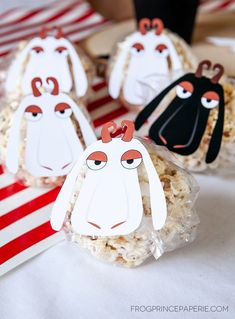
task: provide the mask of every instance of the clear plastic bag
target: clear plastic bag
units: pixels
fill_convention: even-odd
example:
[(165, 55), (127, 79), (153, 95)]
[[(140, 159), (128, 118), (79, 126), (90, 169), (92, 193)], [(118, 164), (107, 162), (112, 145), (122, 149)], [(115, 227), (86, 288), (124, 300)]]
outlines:
[[(21, 103), (26, 97), (29, 94), (25, 94), (22, 89), (22, 83), (27, 67), (28, 59), (24, 59), (21, 66), (16, 85), (12, 90), (6, 90), (6, 85), (9, 74), (9, 70), (16, 61), (21, 63), (22, 52), (29, 46), (31, 40), (29, 41), (23, 41), (19, 43), (18, 49), (15, 53), (8, 56), (4, 60), (1, 65), (0, 82), (0, 90), (1, 94), (0, 107), (0, 160), (4, 167), (7, 154), (7, 147), (9, 139), (9, 135), (13, 119)], [(61, 186), (66, 176), (49, 176), (37, 177), (30, 174), (25, 166), (25, 145), (27, 141), (27, 121), (22, 117), (20, 132), (19, 159), (19, 168), (16, 173), (15, 176), (18, 181), (28, 186), (38, 186), (42, 187)], [(75, 89), (75, 85), (73, 85), (71, 91), (67, 93), (68, 98), (75, 102), (84, 115), (91, 127), (92, 127), (91, 120), (85, 105), (90, 88), (91, 81), (94, 75), (94, 68), (91, 62), (81, 49), (77, 47), (75, 50), (78, 55), (87, 78), (88, 82), (88, 88), (84, 96), (77, 96)], [(71, 118), (74, 128), (82, 146), (85, 147), (84, 137), (81, 131), (81, 128), (73, 113)], [(72, 75), (72, 62), (68, 56), (68, 63)], [(46, 93), (46, 89), (42, 88), (42, 93)], [(61, 87), (59, 89), (62, 94)], [(46, 78), (41, 80), (46, 81)]]
[(141, 34), (141, 28), (139, 24), (139, 30), (129, 35), (122, 41), (117, 43), (110, 58), (107, 70), (107, 77), (109, 85), (109, 93), (114, 98), (119, 98), (121, 102), (131, 111), (138, 112), (153, 98), (153, 94), (159, 93), (173, 81), (186, 72), (190, 70), (194, 70), (197, 64), (197, 60), (189, 47), (181, 37), (164, 28), (160, 35), (154, 34), (154, 28), (146, 33)]
[[(7, 166), (7, 168), (10, 172), (15, 174), (16, 180), (28, 186), (38, 186), (42, 187), (61, 186), (73, 163), (85, 147), (96, 140), (96, 137), (88, 114), (81, 105), (77, 105), (69, 95), (57, 91), (57, 93), (42, 91), (38, 97), (32, 94), (23, 97), (17, 106), (15, 101), (5, 106), (0, 112), (0, 156), (2, 164)], [(50, 81), (57, 83), (56, 79), (53, 77)], [(36, 91), (40, 92), (35, 85)]]
[(193, 177), (187, 172), (176, 165), (171, 154), (162, 147), (157, 146), (149, 141), (139, 139), (147, 150), (155, 167), (163, 187), (167, 205), (167, 218), (165, 226), (159, 231), (154, 230), (151, 216), (150, 197), (148, 186), (148, 179), (145, 167), (140, 165), (138, 169), (138, 175), (141, 191), (144, 213), (140, 226), (137, 230), (127, 235), (102, 237), (96, 236), (84, 236), (76, 233), (71, 225), (71, 215), (84, 180), (86, 176), (87, 168), (85, 167), (80, 171), (67, 209), (67, 213), (63, 228), (67, 236), (68, 240), (75, 242), (81, 247), (88, 249), (91, 254), (102, 261), (109, 262), (122, 265), (126, 267), (134, 267), (139, 265), (152, 255), (157, 259), (164, 253), (174, 250), (191, 242), (195, 239), (199, 222), (198, 216), (194, 208), (194, 204), (198, 194), (199, 188)]
[[(186, 169), (193, 172), (201, 172), (210, 174), (215, 173), (222, 175), (229, 175), (234, 174), (235, 170), (235, 83), (233, 79), (231, 79), (224, 75), (219, 81), (219, 83), (222, 87), (224, 91), (224, 111), (225, 109), (223, 131), (220, 149), (216, 159), (210, 163), (206, 163), (206, 158), (215, 124), (218, 118), (218, 112), (216, 108), (210, 110), (210, 115), (209, 115), (205, 130), (200, 143), (196, 151), (189, 155), (181, 155), (176, 153), (172, 153), (173, 157)], [(139, 136), (143, 134), (148, 135), (149, 130), (153, 124), (167, 108), (176, 96), (176, 92), (175, 88), (168, 92), (157, 108), (148, 119), (148, 123), (143, 126), (143, 131), (138, 132)], [(205, 76), (210, 78), (214, 75), (214, 71), (205, 71)], [(193, 101), (192, 108), (197, 101)], [(156, 90), (155, 97), (159, 94)]]
[(224, 75), (221, 79), (220, 83), (223, 87), (224, 90), (225, 108), (224, 126), (221, 147), (218, 155), (214, 162), (209, 164), (205, 163), (205, 158), (208, 147), (210, 141), (211, 133), (211, 128), (215, 120), (215, 113), (209, 119), (205, 133), (200, 145), (197, 151), (193, 154), (189, 156), (181, 156), (177, 155), (177, 159), (182, 163), (183, 167), (193, 172), (202, 172), (210, 174), (229, 175), (235, 175), (235, 82)]
[[(31, 79), (35, 77), (41, 77), (45, 87), (46, 83), (46, 78), (50, 76), (56, 78), (60, 85), (61, 91), (71, 94), (71, 97), (78, 103), (85, 104), (90, 93), (90, 89), (95, 73), (95, 69), (93, 64), (81, 47), (73, 45), (68, 39), (64, 37), (60, 28), (55, 27), (49, 30), (42, 28), (38, 35), (31, 39), (19, 42), (18, 47), (1, 62), (1, 78), (3, 82), (4, 91), (7, 92), (6, 96), (8, 101), (17, 101), (23, 96), (31, 92), (30, 87)], [(78, 88), (78, 80), (81, 86), (81, 81), (86, 82), (86, 87), (81, 92)], [(56, 37), (59, 31), (61, 33), (60, 37)], [(41, 32), (46, 32), (43, 37)]]

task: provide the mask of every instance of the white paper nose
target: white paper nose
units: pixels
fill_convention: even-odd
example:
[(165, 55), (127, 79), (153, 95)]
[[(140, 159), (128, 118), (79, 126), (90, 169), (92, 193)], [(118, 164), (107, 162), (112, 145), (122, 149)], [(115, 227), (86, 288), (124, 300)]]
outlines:
[(48, 169), (48, 171), (55, 171), (55, 173), (65, 169), (71, 164), (73, 160), (71, 151), (70, 146), (66, 138), (61, 131), (57, 130), (49, 133), (50, 134), (43, 133), (40, 138), (39, 155), (39, 163), (41, 167)]

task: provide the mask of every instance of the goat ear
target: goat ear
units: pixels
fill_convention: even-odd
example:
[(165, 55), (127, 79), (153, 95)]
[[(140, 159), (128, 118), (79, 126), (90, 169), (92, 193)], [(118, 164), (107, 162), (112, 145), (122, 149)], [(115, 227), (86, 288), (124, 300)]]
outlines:
[(19, 106), (14, 115), (9, 133), (9, 137), (7, 146), (6, 157), (6, 165), (9, 171), (14, 174), (17, 172), (19, 164), (19, 157), (20, 137), (20, 133), (21, 123), (22, 117), (25, 109), (25, 105), (24, 103)]
[(160, 103), (171, 90), (179, 83), (185, 79), (187, 79), (186, 75), (181, 77), (167, 87), (158, 95), (146, 106), (140, 112), (137, 116), (135, 120), (135, 129), (138, 130), (139, 130), (151, 114), (155, 111), (158, 106), (159, 108)]
[(156, 170), (150, 157), (150, 156), (145, 148), (146, 147), (143, 147), (142, 154), (144, 163), (148, 177), (149, 183), (150, 201), (151, 207), (151, 211), (153, 226), (155, 230), (160, 230), (164, 225), (166, 221), (167, 215), (167, 211), (166, 200), (162, 185)]
[(87, 146), (91, 144), (97, 140), (96, 136), (91, 126), (83, 113), (79, 107), (73, 100), (72, 102), (71, 100), (70, 105), (73, 111), (75, 117), (78, 122), (81, 129), (82, 134), (86, 145)]
[(18, 54), (18, 55), (10, 67), (7, 75), (5, 87), (7, 92), (11, 92), (14, 91), (18, 83), (20, 76), (20, 75), (23, 70), (23, 66), (29, 52), (31, 48), (30, 43)]
[(206, 157), (206, 163), (210, 163), (214, 161), (216, 158), (219, 152), (222, 140), (223, 135), (224, 119), (224, 93), (222, 88), (220, 95), (220, 102), (218, 108), (218, 115), (216, 123), (214, 127)]
[(169, 52), (172, 63), (172, 68), (173, 70), (177, 70), (182, 69), (182, 65), (178, 54), (175, 47), (172, 42), (170, 38), (168, 38), (167, 45), (169, 49)]
[(124, 43), (124, 45), (119, 45), (121, 46), (117, 49), (121, 50), (114, 64), (112, 71), (111, 71), (108, 85), (108, 89), (109, 93), (112, 98), (117, 99), (120, 93), (121, 89), (122, 82), (123, 80), (124, 68), (127, 58), (129, 50), (128, 46)]
[(63, 224), (67, 211), (70, 200), (77, 177), (87, 157), (87, 153), (85, 151), (80, 157), (77, 162), (74, 166), (71, 171), (68, 175), (63, 185), (52, 209), (51, 214), (51, 220), (50, 218), (51, 225), (54, 230), (58, 231), (62, 228)]
[(81, 97), (85, 95), (88, 89), (88, 82), (86, 74), (80, 59), (75, 49), (72, 44), (68, 41), (66, 39), (66, 46), (69, 52), (69, 54), (72, 64), (72, 68), (74, 81), (76, 93), (78, 97)]

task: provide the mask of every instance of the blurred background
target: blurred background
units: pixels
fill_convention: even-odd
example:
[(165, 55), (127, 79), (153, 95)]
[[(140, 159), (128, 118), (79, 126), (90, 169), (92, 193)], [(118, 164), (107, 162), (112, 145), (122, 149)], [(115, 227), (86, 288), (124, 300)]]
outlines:
[[(161, 17), (165, 25), (173, 31), (180, 34), (187, 42), (191, 42), (195, 53), (199, 59), (208, 58), (216, 62), (222, 63), (225, 67), (226, 73), (231, 76), (235, 76), (235, 65), (234, 60), (235, 44), (235, 0), (181, 0), (177, 1), (173, 0), (121, 0), (117, 1), (97, 0), (89, 0), (90, 5), (105, 18), (111, 22), (101, 27), (108, 30), (110, 23), (115, 24), (119, 23), (117, 28), (103, 37), (104, 43), (98, 43), (99, 48), (103, 45), (102, 55), (109, 54), (112, 46), (117, 39), (134, 30), (136, 26), (135, 16), (139, 19), (144, 16), (155, 17)], [(60, 13), (58, 22), (62, 24), (67, 23), (72, 25), (75, 17), (80, 17), (80, 9), (75, 5), (80, 3), (84, 4), (86, 1), (77, 0), (73, 1), (67, 0), (40, 0), (36, 1), (26, 0), (0, 0), (0, 16), (1, 20), (0, 31), (4, 29), (4, 19), (8, 18), (14, 26), (25, 26), (40, 20), (40, 8), (47, 8), (56, 10), (59, 5), (64, 6), (64, 11)], [(215, 37), (223, 40), (212, 44), (208, 37)], [(90, 46), (91, 51), (95, 49), (96, 42)], [(129, 21), (124, 25), (122, 21)], [(57, 23), (56, 18), (53, 23)], [(194, 23), (195, 18), (195, 28), (193, 28)], [(98, 26), (95, 31), (99, 31)], [(87, 37), (88, 33), (84, 35)]]

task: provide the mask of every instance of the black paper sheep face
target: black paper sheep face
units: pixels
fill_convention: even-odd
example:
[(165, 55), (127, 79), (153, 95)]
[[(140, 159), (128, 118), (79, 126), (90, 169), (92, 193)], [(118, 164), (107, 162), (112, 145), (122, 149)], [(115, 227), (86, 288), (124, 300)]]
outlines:
[(165, 146), (171, 151), (183, 155), (189, 155), (195, 152), (199, 146), (207, 125), (209, 114), (212, 109), (217, 108), (218, 112), (217, 119), (212, 134), (206, 156), (206, 163), (210, 163), (214, 161), (219, 152), (223, 133), (224, 117), (224, 93), (223, 88), (218, 82), (223, 74), (224, 68), (219, 64), (215, 64), (213, 68), (217, 73), (210, 79), (202, 75), (203, 69), (211, 69), (211, 62), (206, 60), (201, 62), (198, 67), (196, 73), (189, 73), (183, 76), (170, 85), (164, 90), (141, 111), (137, 117), (135, 123), (136, 130), (138, 130), (155, 110), (166, 95), (174, 88), (176, 89), (176, 97), (170, 103), (163, 113), (158, 117), (149, 129), (149, 137), (154, 140), (156, 144)]

